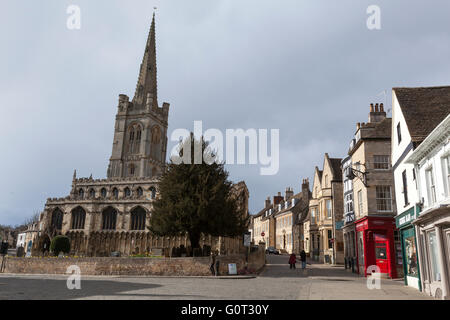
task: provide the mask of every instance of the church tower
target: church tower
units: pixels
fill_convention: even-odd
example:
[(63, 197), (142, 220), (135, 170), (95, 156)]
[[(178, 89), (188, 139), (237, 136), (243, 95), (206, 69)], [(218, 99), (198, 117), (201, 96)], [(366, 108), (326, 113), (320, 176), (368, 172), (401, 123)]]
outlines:
[(151, 178), (159, 175), (163, 172), (165, 164), (167, 147), (167, 136), (169, 104), (163, 103), (161, 109), (158, 104), (157, 93), (156, 37), (155, 32), (155, 13), (153, 17), (141, 65), (134, 97), (131, 102), (126, 94), (119, 94), (118, 107), (115, 123), (113, 147), (107, 172), (107, 178), (113, 178), (140, 177)]

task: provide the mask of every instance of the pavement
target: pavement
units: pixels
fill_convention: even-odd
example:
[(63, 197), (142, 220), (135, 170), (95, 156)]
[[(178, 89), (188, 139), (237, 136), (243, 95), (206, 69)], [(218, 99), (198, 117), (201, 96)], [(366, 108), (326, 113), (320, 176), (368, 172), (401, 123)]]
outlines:
[(300, 269), (290, 270), (287, 262), (288, 256), (267, 255), (267, 265), (258, 277), (245, 277), (237, 278), (223, 277), (217, 278), (159, 277), (81, 276), (81, 289), (67, 289), (67, 275), (32, 275), (0, 274), (0, 300), (15, 299), (119, 299), (146, 299), (165, 300), (176, 299), (203, 300), (207, 299), (220, 300), (339, 300), (419, 300), (434, 299), (413, 288), (405, 286), (402, 280), (381, 279), (380, 288), (371, 290), (367, 286), (367, 279), (351, 273), (340, 267), (318, 264), (308, 265), (305, 270)]

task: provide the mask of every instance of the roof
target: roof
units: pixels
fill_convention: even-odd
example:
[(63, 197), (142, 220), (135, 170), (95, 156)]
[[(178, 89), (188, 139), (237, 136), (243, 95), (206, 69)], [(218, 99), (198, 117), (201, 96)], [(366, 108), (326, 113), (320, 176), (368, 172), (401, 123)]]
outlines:
[(329, 158), (330, 162), (334, 177), (333, 176), (333, 180), (337, 181), (341, 181), (342, 179), (342, 173), (341, 166), (342, 158)]
[(440, 87), (429, 87), (407, 88), (393, 88), (406, 122), (412, 141), (419, 144), (426, 138), (441, 121), (443, 121), (450, 112), (450, 86), (444, 86)]

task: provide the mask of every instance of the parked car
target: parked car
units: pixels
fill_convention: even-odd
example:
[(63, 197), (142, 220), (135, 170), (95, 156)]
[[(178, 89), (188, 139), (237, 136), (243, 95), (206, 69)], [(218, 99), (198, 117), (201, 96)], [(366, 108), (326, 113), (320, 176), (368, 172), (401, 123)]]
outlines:
[(278, 249), (277, 249), (273, 247), (269, 247), (266, 249), (266, 253), (269, 254), (276, 254), (276, 255), (280, 254)]

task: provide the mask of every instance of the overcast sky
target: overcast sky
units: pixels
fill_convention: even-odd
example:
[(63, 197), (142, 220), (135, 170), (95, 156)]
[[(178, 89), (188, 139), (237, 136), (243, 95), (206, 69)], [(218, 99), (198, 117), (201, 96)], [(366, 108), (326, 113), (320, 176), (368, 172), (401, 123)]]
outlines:
[[(303, 177), (312, 179), (315, 166), (322, 167), (325, 151), (332, 157), (344, 157), (358, 122), (366, 122), (370, 103), (385, 102), (382, 91), (386, 89), (388, 110), (391, 104), (391, 87), (450, 85), (450, 1), (443, 1), (283, 0), (278, 1), (252, 0), (167, 0), (163, 1), (135, 0), (52, 0), (3, 0), (0, 13), (0, 97), (2, 134), (0, 138), (0, 224), (18, 224), (37, 210), (42, 211), (47, 197), (64, 197), (70, 192), (73, 170), (77, 168), (78, 176), (105, 177), (111, 151), (118, 94), (133, 96), (154, 5), (158, 7), (156, 23), (159, 102), (170, 102), (169, 133), (177, 128), (193, 129), (193, 120), (202, 120), (204, 128), (280, 129), (280, 170), (276, 176), (259, 176), (259, 166), (227, 166), (232, 181), (245, 180), (250, 192), (250, 211), (255, 214), (262, 206), (264, 199), (290, 186), (298, 193)], [(70, 30), (66, 28), (67, 8), (72, 3), (81, 8), (81, 30)], [(377, 4), (381, 9), (381, 30), (369, 30), (366, 25), (368, 5)]]

